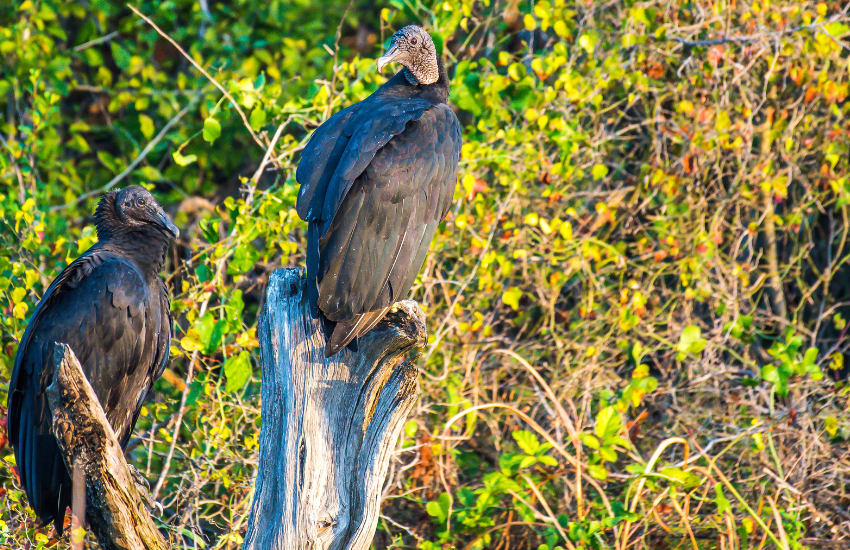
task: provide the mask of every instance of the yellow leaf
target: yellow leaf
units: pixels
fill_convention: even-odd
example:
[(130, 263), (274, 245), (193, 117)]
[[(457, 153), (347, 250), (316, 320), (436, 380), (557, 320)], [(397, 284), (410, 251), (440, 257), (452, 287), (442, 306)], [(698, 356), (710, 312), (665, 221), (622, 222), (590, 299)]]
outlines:
[(592, 175), (594, 180), (598, 180), (604, 177), (608, 174), (608, 168), (602, 164), (598, 164), (593, 167), (592, 171)]
[(190, 329), (187, 333), (180, 341), (181, 345), (185, 351), (199, 351), (203, 349), (203, 347), (199, 341), (200, 337), (199, 332), (195, 329)]
[(828, 416), (825, 421), (825, 428), (827, 432), (828, 432), (830, 436), (835, 436), (837, 432), (838, 428), (838, 423), (837, 418), (833, 416)]
[(472, 174), (468, 174), (463, 177), (462, 181), (462, 185), (464, 189), (466, 195), (468, 196), (472, 195), (474, 188), (475, 178)]
[(503, 293), (502, 299), (505, 304), (509, 306), (515, 311), (519, 308), (519, 301), (523, 294), (521, 290), (516, 287), (511, 287)]
[(593, 36), (587, 34), (583, 34), (579, 39), (579, 45), (589, 54), (593, 52), (597, 39)]
[(144, 114), (140, 114), (139, 117), (140, 128), (142, 133), (146, 139), (151, 139), (153, 135), (154, 131), (154, 124), (151, 118)]
[(568, 31), (567, 27), (563, 20), (559, 20), (554, 23), (553, 28), (556, 34), (563, 38), (567, 38)]
[(14, 317), (20, 320), (25, 319), (26, 314), (28, 310), (28, 304), (24, 302), (20, 302), (14, 306), (13, 311)]
[(18, 303), (22, 301), (26, 294), (26, 289), (21, 287), (16, 287), (11, 293), (12, 300), (14, 303)]

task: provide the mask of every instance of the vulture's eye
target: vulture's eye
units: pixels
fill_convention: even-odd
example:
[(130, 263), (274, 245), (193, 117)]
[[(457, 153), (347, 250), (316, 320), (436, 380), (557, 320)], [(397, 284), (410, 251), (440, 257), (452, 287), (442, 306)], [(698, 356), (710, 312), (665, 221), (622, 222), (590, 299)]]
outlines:
[(418, 41), (418, 39), (417, 37), (413, 37), (411, 40), (411, 44), (413, 45), (417, 45)]
[(146, 202), (145, 199), (142, 198), (138, 198), (136, 201), (136, 206), (141, 207), (145, 206)]

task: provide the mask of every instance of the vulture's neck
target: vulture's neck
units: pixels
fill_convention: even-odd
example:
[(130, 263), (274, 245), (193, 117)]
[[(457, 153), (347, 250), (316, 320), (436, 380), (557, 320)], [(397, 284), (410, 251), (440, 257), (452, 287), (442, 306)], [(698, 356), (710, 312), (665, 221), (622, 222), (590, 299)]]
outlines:
[(438, 79), (435, 83), (425, 85), (421, 84), (411, 84), (411, 82), (416, 82), (416, 79), (408, 69), (404, 68), (382, 86), (387, 92), (400, 95), (417, 96), (432, 100), (436, 103), (446, 103), (449, 95), (449, 79), (443, 62), (440, 56), (437, 56), (437, 64), (439, 75)]
[(110, 192), (100, 202), (95, 213), (95, 222), (98, 235), (98, 248), (118, 253), (121, 257), (131, 260), (143, 272), (151, 276), (155, 276), (159, 274), (164, 266), (170, 239), (153, 225), (134, 226), (126, 223), (120, 218), (115, 208), (115, 196), (118, 192)]

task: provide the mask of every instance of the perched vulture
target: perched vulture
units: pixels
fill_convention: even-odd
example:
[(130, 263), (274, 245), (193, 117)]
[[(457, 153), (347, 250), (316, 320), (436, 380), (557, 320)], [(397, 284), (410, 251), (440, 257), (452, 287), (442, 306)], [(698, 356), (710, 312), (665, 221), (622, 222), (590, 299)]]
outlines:
[(10, 383), (8, 403), (8, 428), (21, 480), (33, 510), (44, 524), (54, 521), (58, 533), (62, 533), (65, 511), (71, 500), (71, 480), (52, 431), (52, 416), (45, 391), (54, 373), (54, 342), (68, 344), (79, 360), (123, 448), (127, 444), (143, 402), (154, 381), (160, 376), (168, 360), (171, 329), (169, 294), (160, 275), (170, 242), (180, 233), (151, 194), (142, 187), (134, 186), (105, 194), (94, 213), (99, 241), (61, 272), (51, 284), (35, 309), (18, 348)]
[(308, 224), (307, 262), (308, 296), (315, 315), (321, 314), (328, 338), (324, 354), (329, 358), (350, 344), (356, 349), (356, 339), (371, 330), (395, 302), (406, 297), (422, 265), (437, 226), (447, 215), (456, 185), (461, 143), (460, 122), (447, 104), (450, 81), (430, 35), (420, 27), (409, 25), (393, 35), (388, 51), (377, 60), (379, 70), (391, 62), (398, 62), (404, 67), (368, 98), (333, 115), (315, 131), (302, 153), (295, 177), (300, 184), (296, 211)]

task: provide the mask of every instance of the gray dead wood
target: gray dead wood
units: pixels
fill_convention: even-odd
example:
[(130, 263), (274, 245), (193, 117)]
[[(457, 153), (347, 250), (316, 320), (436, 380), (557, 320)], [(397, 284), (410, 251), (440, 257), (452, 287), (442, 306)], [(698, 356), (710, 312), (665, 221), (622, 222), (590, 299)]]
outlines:
[(413, 359), (401, 362), (412, 350), (425, 344), (427, 336), (424, 314), (414, 301), (401, 302), (361, 341), (357, 354), (346, 349), (331, 359), (324, 359), (325, 338), (319, 321), (312, 318), (304, 293), (306, 281), (297, 269), (283, 269), (272, 273), (259, 326), (262, 372), (261, 438), (255, 492), (244, 545), (244, 550), (364, 550), (370, 547), (377, 526), (382, 488), (397, 438), (416, 398), (417, 371)]
[(166, 550), (168, 546), (155, 525), (124, 458), (123, 452), (96, 396), (72, 350), (65, 344), (55, 346), (56, 369), (52, 383), (46, 390), (53, 417), (53, 428), (66, 465), (72, 473), (78, 464), (85, 473), (85, 514), (90, 528), (104, 550)]

